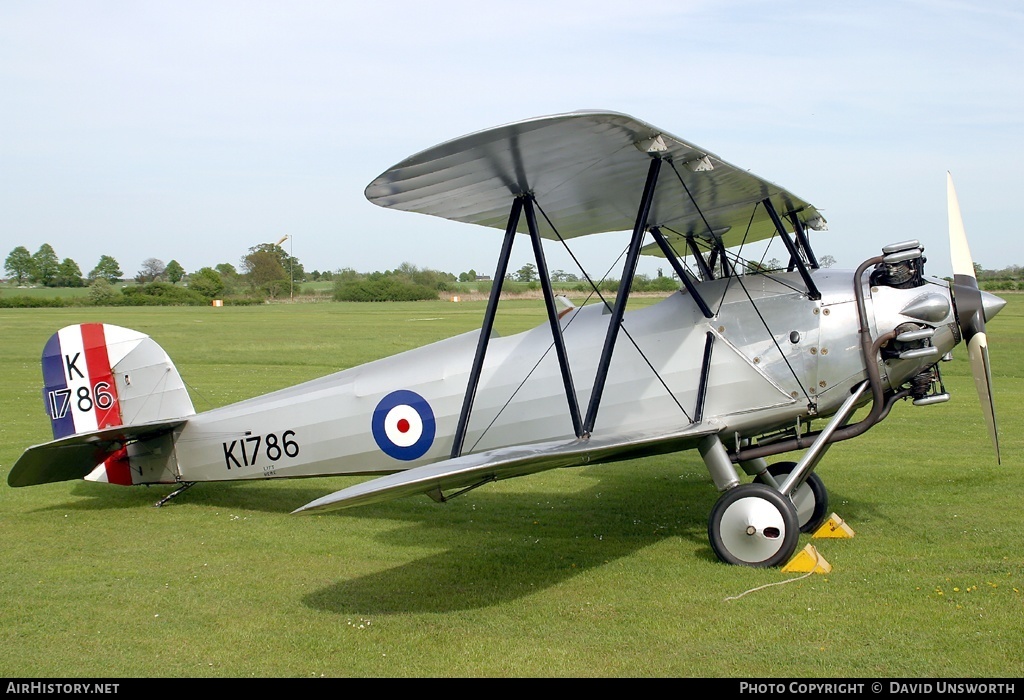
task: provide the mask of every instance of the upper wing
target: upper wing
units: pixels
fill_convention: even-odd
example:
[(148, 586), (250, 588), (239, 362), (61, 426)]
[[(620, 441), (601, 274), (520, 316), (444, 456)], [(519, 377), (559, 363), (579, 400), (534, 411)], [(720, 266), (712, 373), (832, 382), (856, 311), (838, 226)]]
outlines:
[(439, 492), (443, 489), (454, 489), (561, 467), (582, 466), (673, 452), (696, 446), (701, 438), (719, 430), (707, 423), (700, 423), (674, 433), (646, 433), (618, 434), (509, 447), (471, 454), (411, 469), (364, 482), (323, 497), (297, 509), (295, 513), (332, 510), (424, 493)]
[[(432, 147), (388, 169), (366, 187), (366, 197), (377, 205), (505, 229), (513, 196), (530, 193), (562, 238), (633, 229), (652, 154), (671, 162), (662, 170), (648, 222), (672, 233), (722, 237), (726, 247), (767, 238), (775, 234), (775, 227), (759, 202), (769, 197), (780, 216), (796, 213), (806, 227), (821, 230), (826, 223), (814, 207), (782, 188), (721, 160), (718, 156), (630, 116), (614, 112), (582, 111), (525, 120), (473, 133)], [(542, 215), (540, 228), (545, 238), (557, 237)], [(520, 231), (526, 231), (526, 221), (520, 223)]]

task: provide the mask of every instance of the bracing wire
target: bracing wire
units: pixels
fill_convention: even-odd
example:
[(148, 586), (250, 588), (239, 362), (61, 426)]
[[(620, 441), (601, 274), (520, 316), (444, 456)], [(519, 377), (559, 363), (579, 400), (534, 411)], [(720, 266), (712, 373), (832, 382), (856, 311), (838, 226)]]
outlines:
[[(592, 290), (583, 302), (585, 305), (596, 293), (607, 308), (611, 309), (610, 303), (600, 291), (599, 284), (604, 281), (621, 260), (626, 253), (628, 246), (623, 250), (597, 283), (592, 279), (539, 203), (534, 199), (534, 205), (583, 275)], [(686, 419), (692, 424), (693, 419), (682, 405), (648, 357), (624, 325), (620, 323), (620, 328), (658, 381)], [(480, 442), (540, 365), (554, 346), (553, 341), (524, 377), (502, 406), (495, 414), (471, 447), (471, 451), (476, 449)], [(570, 318), (566, 325), (567, 329), (574, 319)]]
[[(719, 301), (715, 314), (719, 313), (727, 295), (728, 288), (734, 279), (740, 286), (786, 365), (808, 402), (813, 403), (802, 382), (789, 361), (764, 317), (741, 279), (742, 275), (734, 274), (727, 277), (726, 288)], [(715, 239), (713, 230), (675, 165), (670, 161), (672, 168), (694, 207), (700, 215), (706, 226), (710, 236)], [(757, 209), (757, 204), (751, 212), (745, 232), (739, 248), (742, 249), (749, 235)], [(738, 253), (734, 256), (734, 260), (743, 260)], [(725, 250), (722, 246), (721, 251), (724, 259)]]
[[(668, 386), (661, 375), (651, 362), (644, 351), (640, 348), (638, 343), (630, 334), (624, 323), (620, 323), (620, 328), (665, 390), (689, 422), (694, 421), (678, 400), (673, 392)], [(595, 291), (600, 295), (598, 287), (594, 285), (586, 271), (578, 261), (557, 229), (537, 202), (537, 208), (541, 210), (542, 215), (558, 239), (565, 248)], [(602, 282), (607, 277), (626, 253), (625, 248), (603, 277)], [(601, 295), (602, 302), (610, 309), (608, 301)]]

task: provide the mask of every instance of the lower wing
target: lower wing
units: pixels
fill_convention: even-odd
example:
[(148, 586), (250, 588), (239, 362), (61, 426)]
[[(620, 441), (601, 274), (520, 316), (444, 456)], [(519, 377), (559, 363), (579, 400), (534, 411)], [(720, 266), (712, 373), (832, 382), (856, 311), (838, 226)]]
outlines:
[(673, 433), (622, 433), (508, 447), (471, 454), (395, 473), (346, 488), (318, 499), (294, 511), (300, 513), (334, 510), (419, 494), (427, 494), (436, 500), (444, 500), (442, 489), (470, 488), (489, 482), (561, 467), (583, 466), (674, 452), (694, 447), (705, 436), (719, 431), (719, 427), (701, 423)]

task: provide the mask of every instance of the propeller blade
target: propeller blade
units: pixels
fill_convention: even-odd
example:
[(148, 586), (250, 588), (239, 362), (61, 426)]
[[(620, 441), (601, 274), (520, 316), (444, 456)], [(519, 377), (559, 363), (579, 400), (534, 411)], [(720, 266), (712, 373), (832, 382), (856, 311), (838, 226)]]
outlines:
[(947, 204), (950, 252), (954, 278), (951, 288), (954, 308), (963, 339), (967, 345), (970, 365), (979, 399), (997, 460), (1001, 464), (997, 425), (993, 398), (991, 372), (985, 323), (987, 310), (990, 318), (1002, 307), (992, 300), (1003, 301), (991, 295), (980, 291), (951, 174), (947, 171)]
[(962, 276), (969, 277), (974, 280), (976, 285), (976, 275), (973, 261), (968, 244), (965, 230), (959, 205), (951, 174), (947, 170), (947, 205), (950, 253), (954, 276)]
[(976, 334), (968, 344), (969, 361), (989, 434), (996, 454), (997, 464), (1001, 464), (998, 431), (993, 398), (991, 372), (986, 334), (982, 332)]

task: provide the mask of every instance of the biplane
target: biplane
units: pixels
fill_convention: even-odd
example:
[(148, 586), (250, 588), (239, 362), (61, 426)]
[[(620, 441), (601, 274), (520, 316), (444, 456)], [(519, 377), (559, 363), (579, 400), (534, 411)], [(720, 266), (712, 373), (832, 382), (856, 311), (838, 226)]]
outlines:
[[(186, 386), (166, 353), (147, 335), (100, 322), (69, 326), (52, 335), (43, 351), (44, 403), (55, 439), (27, 449), (8, 473), (13, 487), (82, 478), (98, 483), (176, 485), (158, 506), (198, 482), (340, 475), (374, 476), (295, 509), (295, 513), (315, 513), (418, 494), (443, 502), (494, 481), (556, 468), (592, 465), (697, 449), (720, 496), (707, 519), (710, 546), (723, 562), (756, 567), (779, 566), (795, 555), (799, 533), (813, 531), (828, 515), (828, 493), (815, 470), (832, 444), (863, 435), (904, 398), (919, 408), (948, 400), (938, 367), (962, 341), (966, 346), (991, 441), (1000, 456), (985, 325), (1006, 302), (979, 290), (951, 178), (947, 177), (953, 281), (926, 277), (924, 249), (918, 241), (893, 242), (849, 272), (820, 267), (811, 244), (828, 230), (822, 213), (797, 195), (645, 122), (617, 112), (581, 111), (519, 121), (447, 141), (392, 166), (368, 185), (364, 194), (374, 204), (504, 231), (481, 329), (238, 403), (196, 414)], [(544, 244), (570, 248), (574, 238), (622, 235), (624, 255), (617, 294), (601, 295), (591, 276), (596, 300), (578, 306), (556, 295), (549, 280)], [(533, 248), (547, 321), (527, 332), (501, 338), (493, 328), (513, 246), (518, 241)], [(626, 311), (639, 260), (645, 254), (666, 259), (679, 289), (653, 305)], [(742, 258), (743, 248), (758, 241), (781, 245), (786, 263), (775, 270)]]

